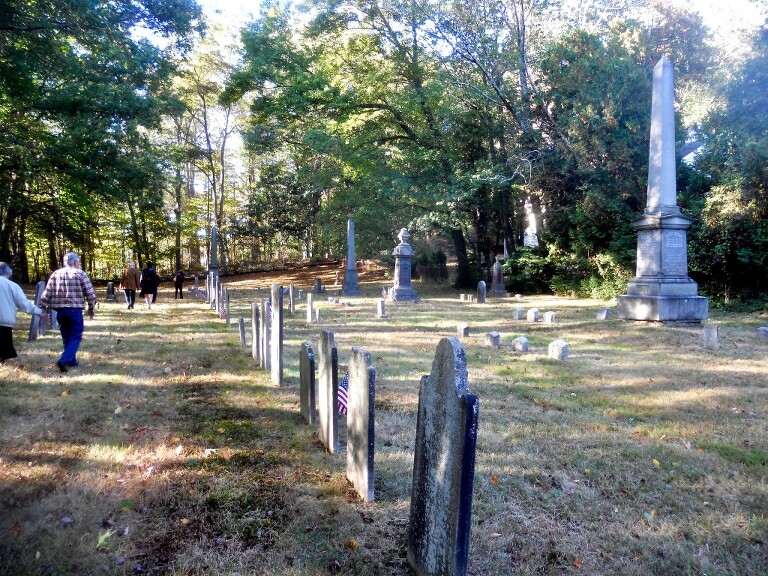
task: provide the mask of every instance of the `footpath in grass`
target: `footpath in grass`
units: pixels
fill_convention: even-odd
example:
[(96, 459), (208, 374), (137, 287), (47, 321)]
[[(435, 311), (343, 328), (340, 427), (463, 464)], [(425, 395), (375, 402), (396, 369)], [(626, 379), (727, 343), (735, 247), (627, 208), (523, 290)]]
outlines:
[[(62, 375), (53, 366), (61, 343), (56, 333), (26, 345), (21, 321), (16, 334), (21, 357), (0, 367), (0, 574), (409, 574), (404, 560), (419, 378), (429, 370), (439, 338), (455, 334), (458, 321), (470, 323), (470, 336), (463, 339), (469, 363), (470, 387), (480, 398), (480, 423), (469, 574), (768, 574), (768, 342), (754, 337), (754, 327), (768, 324), (766, 317), (744, 315), (712, 318), (721, 326), (721, 350), (708, 352), (701, 346), (701, 328), (595, 320), (595, 310), (605, 302), (531, 298), (467, 305), (450, 291), (424, 290), (422, 303), (388, 303), (388, 319), (375, 319), (377, 286), (364, 286), (370, 297), (351, 299), (350, 306), (320, 301), (322, 325), (335, 331), (342, 366), (354, 345), (368, 349), (376, 369), (376, 503), (360, 501), (344, 477), (345, 454), (328, 455), (298, 413), (298, 355), (301, 342), (317, 343), (319, 327), (307, 324), (303, 301), (294, 315), (286, 314), (285, 383), (277, 389), (241, 347), (235, 321), (229, 328), (198, 300), (173, 301), (165, 291), (152, 310), (103, 303), (86, 330), (78, 368)], [(268, 296), (263, 282), (232, 281), (232, 316), (250, 318), (250, 302)], [(517, 305), (557, 311), (555, 325), (512, 321), (510, 311)], [(571, 357), (563, 363), (546, 358), (546, 345), (557, 337), (569, 341)], [(493, 329), (502, 333), (501, 348), (485, 347), (483, 335)], [(529, 354), (511, 351), (515, 336), (529, 338)]]

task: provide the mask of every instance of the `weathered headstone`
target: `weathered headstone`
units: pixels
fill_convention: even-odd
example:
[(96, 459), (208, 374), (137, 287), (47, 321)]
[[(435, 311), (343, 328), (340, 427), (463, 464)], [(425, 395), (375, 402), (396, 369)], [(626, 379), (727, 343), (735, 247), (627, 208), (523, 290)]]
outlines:
[(363, 294), (358, 282), (358, 273), (356, 269), (355, 248), (354, 220), (350, 218), (347, 222), (347, 253), (346, 266), (342, 291), (342, 296), (359, 296)]
[(313, 425), (317, 423), (316, 402), (315, 359), (312, 347), (309, 343), (303, 343), (301, 347), (300, 356), (300, 411), (307, 424)]
[(375, 435), (375, 384), (376, 372), (371, 363), (370, 354), (361, 348), (353, 348), (349, 364), (347, 430), (347, 478), (350, 480), (364, 502), (374, 502), (374, 457)]
[(491, 331), (485, 335), (485, 342), (486, 346), (499, 347), (500, 345), (500, 333), (496, 331)]
[(503, 297), (507, 295), (503, 277), (503, 268), (500, 257), (496, 255), (496, 259), (492, 269), (492, 280), (491, 284), (490, 295), (494, 297)]
[(313, 316), (314, 296), (312, 292), (308, 292), (306, 298), (306, 320), (307, 324), (311, 324), (313, 321)]
[(532, 308), (527, 311), (527, 321), (530, 322), (535, 322), (539, 321), (539, 310), (536, 308)]
[(241, 316), (239, 319), (239, 330), (241, 346), (246, 349), (247, 343), (245, 325), (245, 319)]
[(107, 283), (105, 302), (115, 302), (117, 301), (114, 282), (111, 281)]
[(193, 283), (192, 292), (194, 296), (198, 296), (199, 292), (199, 278), (197, 274), (195, 274), (193, 279)]
[(303, 289), (299, 289), (298, 294), (298, 298), (301, 299), (299, 300), (304, 299), (304, 291)]
[(317, 308), (315, 310), (315, 323), (319, 325), (320, 323), (320, 310), (321, 309)]
[[(46, 323), (39, 315), (33, 314), (30, 321), (30, 326), (28, 336), (28, 342), (33, 342), (40, 336), (45, 335)], [(36, 285), (35, 296), (33, 300), (34, 304), (39, 307), (41, 297), (46, 285), (45, 281), (39, 281)], [(52, 325), (55, 321), (55, 310), (49, 309)]]
[(556, 313), (552, 311), (548, 311), (544, 313), (543, 318), (544, 323), (551, 324), (555, 322), (556, 314)]
[(407, 548), (407, 562), (418, 576), (465, 576), (468, 564), (472, 498), (479, 410), (479, 401), (469, 390), (466, 355), (459, 341), (454, 338), (443, 338), (438, 344), (430, 375), (422, 378), (420, 387)]
[(643, 215), (632, 223), (637, 232), (637, 262), (636, 277), (628, 283), (627, 294), (617, 297), (617, 310), (620, 318), (630, 320), (699, 322), (708, 318), (708, 299), (697, 295), (697, 284), (688, 277), (687, 246), (687, 232), (694, 220), (683, 214), (677, 205), (674, 100), (674, 71), (669, 61), (663, 56), (654, 67), (653, 76), (647, 202)]
[(284, 333), (283, 293), (282, 286), (273, 283), (271, 290), (271, 340), (270, 344), (271, 362), (271, 379), (274, 384), (281, 386), (283, 379), (283, 355)]
[(563, 361), (568, 359), (569, 351), (567, 342), (561, 339), (557, 339), (549, 344), (548, 351), (548, 357), (554, 359)]
[(512, 350), (520, 352), (528, 352), (529, 346), (529, 342), (527, 338), (522, 336), (514, 339), (512, 343)]
[(318, 369), (317, 390), (317, 397), (319, 437), (328, 452), (337, 453), (339, 449), (338, 428), (338, 358), (333, 331), (323, 329), (321, 333), (321, 338), (317, 354)]
[(457, 326), (457, 336), (461, 338), (462, 337), (467, 337), (470, 335), (468, 323), (459, 323)]
[(393, 254), (395, 258), (394, 283), (393, 287), (389, 291), (389, 298), (394, 301), (418, 301), (419, 297), (411, 285), (412, 262), (415, 252), (411, 245), (408, 242), (411, 236), (408, 230), (404, 228), (399, 233), (400, 244), (394, 249)]
[(231, 325), (231, 318), (230, 297), (230, 293), (228, 288), (224, 287), (223, 289), (224, 301), (224, 310), (226, 322), (226, 325), (229, 326)]
[(251, 306), (252, 310), (251, 333), (252, 340), (251, 353), (252, 359), (259, 365), (261, 361), (261, 330), (260, 307), (258, 302), (253, 302)]
[(523, 308), (519, 307), (517, 307), (513, 309), (512, 314), (512, 319), (515, 320), (522, 320), (524, 319), (524, 315)]
[(460, 293), (460, 301), (465, 303), (467, 294), (462, 293), (461, 295)]
[(477, 304), (486, 304), (486, 282), (482, 280), (478, 282), (477, 291)]
[(261, 305), (260, 323), (261, 333), (261, 367), (266, 371), (271, 371), (271, 311), (271, 304), (269, 300), (262, 300)]
[(719, 350), (719, 326), (716, 324), (704, 324), (703, 337), (704, 348), (710, 350)]
[(316, 278), (314, 281), (314, 287), (313, 289), (314, 293), (320, 293), (324, 292), (324, 287), (321, 282), (321, 278)]
[(377, 302), (377, 317), (380, 318), (385, 318), (386, 316), (385, 303), (385, 299), (383, 298), (379, 298)]
[(289, 309), (291, 314), (295, 314), (295, 288), (293, 283), (292, 282), (289, 286)]
[(596, 320), (601, 321), (605, 321), (609, 319), (610, 317), (610, 313), (611, 309), (606, 307), (603, 307), (598, 310), (596, 314)]

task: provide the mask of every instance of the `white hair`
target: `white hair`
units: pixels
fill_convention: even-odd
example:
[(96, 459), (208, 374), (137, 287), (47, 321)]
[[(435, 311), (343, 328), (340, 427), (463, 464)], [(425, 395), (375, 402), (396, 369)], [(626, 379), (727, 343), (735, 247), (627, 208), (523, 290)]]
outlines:
[(72, 266), (75, 262), (79, 262), (80, 259), (77, 253), (71, 252), (67, 252), (63, 258), (63, 262), (65, 266)]
[(8, 278), (12, 277), (12, 270), (11, 266), (4, 262), (0, 262), (0, 276), (4, 276)]

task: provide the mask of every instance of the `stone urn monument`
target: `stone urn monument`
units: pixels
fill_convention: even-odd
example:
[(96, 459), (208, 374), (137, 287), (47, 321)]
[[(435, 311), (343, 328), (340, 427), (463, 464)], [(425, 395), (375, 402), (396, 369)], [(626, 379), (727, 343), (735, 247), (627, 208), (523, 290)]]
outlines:
[(490, 296), (495, 297), (503, 297), (507, 295), (503, 277), (503, 266), (501, 262), (501, 257), (496, 256), (495, 262), (492, 268), (492, 279), (490, 292)]
[(687, 258), (687, 231), (694, 220), (681, 212), (677, 204), (675, 148), (673, 69), (669, 61), (662, 57), (654, 68), (653, 82), (647, 204), (642, 216), (633, 223), (638, 234), (636, 277), (628, 283), (627, 294), (617, 298), (617, 310), (620, 318), (634, 320), (680, 322), (699, 322), (708, 318), (708, 299), (697, 295), (697, 284), (688, 277)]
[(393, 301), (412, 301), (417, 302), (419, 298), (411, 285), (412, 260), (415, 253), (413, 248), (408, 242), (412, 236), (407, 229), (402, 228), (398, 236), (400, 243), (393, 251), (395, 258), (394, 283), (393, 287), (388, 292), (389, 299)]

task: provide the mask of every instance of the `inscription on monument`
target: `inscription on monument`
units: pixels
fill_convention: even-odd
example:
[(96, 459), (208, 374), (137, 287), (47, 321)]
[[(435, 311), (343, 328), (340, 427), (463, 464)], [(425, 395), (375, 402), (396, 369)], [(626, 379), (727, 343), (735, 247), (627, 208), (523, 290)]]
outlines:
[(654, 276), (660, 274), (659, 256), (659, 237), (660, 231), (655, 230), (643, 231), (638, 232), (637, 259), (637, 276)]
[(663, 273), (667, 275), (687, 276), (687, 270), (686, 234), (683, 231), (673, 230), (665, 232), (664, 239), (663, 262)]

